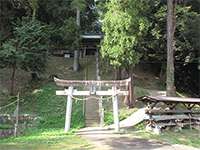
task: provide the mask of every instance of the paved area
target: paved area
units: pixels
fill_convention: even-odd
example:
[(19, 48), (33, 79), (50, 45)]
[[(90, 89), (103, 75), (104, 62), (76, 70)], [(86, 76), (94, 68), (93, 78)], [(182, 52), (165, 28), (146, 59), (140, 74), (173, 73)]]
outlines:
[(198, 149), (182, 145), (171, 145), (166, 143), (160, 142), (154, 140), (150, 140), (139, 138), (135, 136), (135, 138), (133, 135), (125, 134), (114, 133), (113, 130), (111, 130), (104, 128), (93, 127), (89, 127), (87, 128), (81, 129), (77, 134), (81, 136), (91, 142), (96, 148), (93, 149), (96, 150), (198, 150)]

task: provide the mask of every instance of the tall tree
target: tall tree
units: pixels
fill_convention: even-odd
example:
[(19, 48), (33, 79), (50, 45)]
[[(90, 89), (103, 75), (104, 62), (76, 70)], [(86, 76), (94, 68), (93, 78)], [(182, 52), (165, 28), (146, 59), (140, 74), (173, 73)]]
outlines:
[(69, 18), (65, 21), (63, 25), (60, 29), (60, 34), (63, 39), (63, 40), (65, 47), (66, 48), (70, 50), (70, 51), (74, 51), (75, 48), (76, 50), (79, 45), (80, 41), (80, 31), (78, 26), (77, 26), (75, 18), (71, 17), (72, 18)]
[[(76, 22), (78, 27), (80, 28), (80, 11), (84, 10), (86, 6), (85, 0), (73, 0), (71, 4), (72, 7), (75, 11), (76, 9)], [(79, 55), (80, 51), (79, 48), (80, 48), (78, 45), (77, 47), (74, 51), (74, 60), (73, 69), (74, 71), (78, 71), (80, 67), (79, 59)]]
[(35, 20), (23, 20), (21, 24), (20, 22), (14, 29), (14, 38), (10, 39), (3, 43), (2, 48), (0, 48), (0, 67), (3, 68), (11, 68), (12, 72), (11, 75), (10, 94), (12, 95), (14, 94), (15, 84), (15, 77), (17, 69), (20, 68), (32, 74), (36, 73), (40, 73), (44, 71), (45, 70), (45, 66), (47, 55), (47, 41), (48, 37), (46, 33), (46, 27), (39, 22)]
[(175, 87), (174, 70), (174, 55), (175, 45), (174, 36), (176, 25), (176, 0), (168, 0), (167, 3), (167, 77), (166, 82), (167, 96), (175, 96), (176, 91)]
[[(103, 57), (108, 59), (111, 65), (112, 65), (116, 68), (123, 66), (124, 67), (128, 69), (130, 77), (132, 77), (132, 72), (134, 65), (138, 63), (141, 55), (136, 51), (138, 43), (142, 37), (148, 26), (148, 23), (146, 19), (143, 15), (147, 6), (145, 2), (141, 0), (140, 1), (134, 0), (110, 0), (110, 1), (106, 3), (106, 11), (103, 17), (103, 24), (102, 29), (104, 33), (104, 39), (102, 43), (101, 49), (101, 53)], [(132, 105), (131, 98), (127, 105), (131, 106)]]
[[(198, 79), (199, 81), (199, 76), (197, 72), (197, 62), (199, 55), (198, 56), (200, 34), (199, 33), (199, 20), (200, 16), (199, 12), (200, 0), (192, 0), (190, 1), (186, 1), (183, 3), (179, 1), (180, 5), (176, 5), (176, 30), (174, 35), (176, 42), (175, 41), (176, 48), (174, 51), (175, 82), (176, 89), (180, 91), (185, 92), (194, 96), (199, 95), (198, 88), (199, 84)], [(167, 1), (154, 0), (156, 1), (149, 1), (149, 8), (146, 15), (151, 23), (150, 27), (148, 29), (148, 33), (144, 38), (144, 42), (140, 42), (141, 44), (139, 48), (143, 55), (141, 59), (143, 62), (148, 63), (150, 62), (153, 67), (155, 74), (159, 76), (162, 80), (166, 82), (166, 72), (167, 66), (166, 68), (167, 52), (166, 48), (167, 36), (167, 30), (166, 26), (167, 22), (166, 16), (167, 12)]]

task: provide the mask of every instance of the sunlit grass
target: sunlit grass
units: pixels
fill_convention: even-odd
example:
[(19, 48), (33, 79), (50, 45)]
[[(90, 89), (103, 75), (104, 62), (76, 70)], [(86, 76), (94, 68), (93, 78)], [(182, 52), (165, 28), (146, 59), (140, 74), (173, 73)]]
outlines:
[(3, 138), (0, 139), (0, 150), (56, 150), (60, 150), (89, 149), (90, 148), (89, 144), (83, 139), (73, 134), (73, 131), (80, 128), (84, 126), (84, 117), (82, 113), (82, 102), (78, 101), (73, 103), (73, 107), (71, 127), (72, 129), (69, 134), (64, 133), (65, 114), (66, 104), (66, 97), (56, 96), (55, 92), (58, 87), (53, 83), (45, 83), (43, 86), (43, 84), (36, 89), (32, 89), (32, 91), (26, 93), (23, 97), (24, 101), (20, 103), (20, 112), (23, 113), (33, 114), (38, 118), (33, 122), (32, 127), (27, 128), (23, 134), (17, 137)]
[(146, 131), (144, 128), (144, 124), (140, 124), (133, 128), (128, 130), (127, 132), (133, 135), (133, 136), (137, 136), (141, 138), (149, 139), (154, 140), (152, 139), (156, 140), (166, 142), (170, 144), (181, 144), (190, 146), (198, 148), (200, 148), (200, 131), (195, 129), (183, 129), (179, 131), (178, 130), (176, 131), (172, 129), (170, 130), (166, 130), (162, 132), (162, 133), (158, 135), (153, 133), (153, 132)]
[(29, 131), (26, 135), (17, 137), (15, 138), (13, 137), (5, 139), (1, 139), (0, 142), (0, 150), (25, 150), (29, 149), (40, 150), (61, 150), (86, 149), (90, 149), (91, 147), (89, 143), (85, 140), (77, 136), (70, 133), (67, 134), (63, 132), (63, 129), (50, 129), (48, 130), (41, 130)]

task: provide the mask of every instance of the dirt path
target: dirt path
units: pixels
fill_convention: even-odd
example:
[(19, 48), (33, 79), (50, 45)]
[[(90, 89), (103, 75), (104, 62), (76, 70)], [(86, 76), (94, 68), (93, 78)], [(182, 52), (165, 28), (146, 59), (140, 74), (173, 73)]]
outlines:
[(96, 148), (93, 149), (96, 150), (198, 150), (198, 149), (182, 145), (172, 145), (165, 143), (152, 140), (143, 139), (136, 136), (131, 135), (127, 134), (117, 134), (112, 131), (114, 130), (109, 130), (105, 128), (89, 127), (90, 128), (85, 128), (80, 130), (77, 134), (91, 142)]
[[(98, 102), (96, 101), (91, 100), (86, 102), (86, 122), (87, 128), (83, 128), (76, 133), (85, 139), (86, 139), (90, 142), (95, 146), (94, 150), (198, 150), (198, 149), (191, 147), (183, 145), (177, 145), (179, 144), (172, 145), (162, 142), (158, 141), (145, 139), (138, 137), (131, 134), (120, 134), (114, 133), (114, 131), (107, 128), (103, 128), (95, 127), (94, 126), (98, 126)], [(165, 91), (150, 90), (149, 92), (152, 96), (165, 95)], [(87, 127), (89, 126), (93, 126), (94, 127)]]

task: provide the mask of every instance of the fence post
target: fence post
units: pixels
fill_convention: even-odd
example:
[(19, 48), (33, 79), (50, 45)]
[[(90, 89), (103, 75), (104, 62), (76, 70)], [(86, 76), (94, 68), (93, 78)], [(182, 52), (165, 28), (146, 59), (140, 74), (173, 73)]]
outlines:
[(17, 101), (16, 114), (16, 120), (14, 130), (14, 136), (16, 137), (17, 136), (18, 128), (18, 124), (19, 120), (18, 122), (19, 118), (19, 102), (20, 98), (19, 97), (19, 92), (17, 96)]
[(116, 94), (117, 94), (116, 91), (117, 90), (115, 85), (114, 87), (113, 85), (112, 90), (113, 94), (112, 98), (113, 104), (113, 114), (114, 120), (115, 132), (119, 132), (119, 121), (118, 106), (118, 98)]
[(65, 123), (65, 127), (64, 131), (67, 132), (69, 131), (71, 122), (72, 107), (72, 102), (73, 104), (72, 100), (73, 88), (71, 85), (68, 89), (67, 103), (66, 108), (66, 112)]

